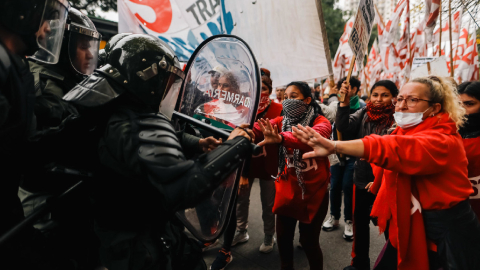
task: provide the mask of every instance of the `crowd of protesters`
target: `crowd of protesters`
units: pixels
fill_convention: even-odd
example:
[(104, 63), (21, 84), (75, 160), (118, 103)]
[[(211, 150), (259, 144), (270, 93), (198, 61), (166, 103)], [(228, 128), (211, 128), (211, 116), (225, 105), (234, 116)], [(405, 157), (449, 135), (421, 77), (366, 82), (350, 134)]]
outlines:
[[(253, 178), (259, 178), (260, 183), (265, 239), (259, 252), (270, 253), (275, 242), (271, 229), (275, 227), (281, 269), (293, 269), (293, 240), (297, 221), (299, 225), (300, 245), (305, 252), (311, 269), (323, 269), (323, 257), (319, 242), (321, 228), (328, 232), (339, 228), (343, 195), (344, 239), (352, 242), (352, 262), (345, 270), (370, 269), (374, 262), (376, 269), (480, 269), (480, 233), (480, 152), (478, 146), (480, 142), (480, 82), (466, 82), (457, 86), (448, 78), (431, 76), (412, 80), (400, 89), (390, 80), (377, 81), (368, 91), (368, 96), (360, 98), (360, 82), (353, 76), (348, 83), (343, 77), (327, 96), (318, 84), (311, 88), (306, 82), (292, 82), (284, 88), (277, 88), (271, 104), (282, 104), (283, 110), (271, 114), (259, 113), (253, 130), (256, 143), (263, 147), (263, 155), (271, 157), (252, 163), (250, 178), (240, 182), (240, 190), (247, 188), (246, 196), (239, 192), (237, 211), (237, 230), (232, 245), (249, 241), (245, 216), (248, 200)], [(385, 236), (385, 247), (374, 259), (369, 256), (371, 220)], [(224, 248), (213, 264), (211, 269), (223, 269), (231, 260), (231, 251)], [(262, 76), (262, 84), (272, 92), (270, 76)], [(271, 225), (272, 216), (276, 214), (276, 226)], [(327, 218), (328, 204), (331, 212)], [(341, 95), (345, 101), (338, 101)]]
[[(323, 254), (319, 242), (321, 230), (329, 232), (340, 228), (341, 208), (343, 195), (344, 240), (352, 242), (352, 263), (343, 270), (370, 269), (374, 259), (376, 270), (403, 269), (480, 269), (480, 81), (457, 84), (450, 78), (431, 76), (412, 79), (399, 89), (392, 81), (380, 80), (368, 89), (361, 89), (361, 82), (355, 77), (340, 79), (325, 96), (321, 84), (310, 86), (305, 82), (294, 81), (274, 92), (270, 71), (262, 68), (259, 104), (254, 125), (232, 123), (221, 118), (218, 107), (233, 107), (234, 117), (248, 110), (235, 72), (218, 65), (209, 71), (211, 89), (242, 100), (243, 106), (218, 97), (207, 102), (201, 98), (190, 102), (213, 120), (217, 119), (233, 129), (226, 142), (210, 137), (202, 138), (181, 132), (177, 135), (169, 119), (157, 111), (170, 87), (181, 87), (171, 79), (185, 77), (172, 49), (158, 38), (147, 35), (120, 34), (111, 39), (102, 55), (98, 56), (99, 35), (89, 18), (75, 10), (68, 11), (68, 1), (46, 0), (45, 5), (50, 14), (67, 14), (72, 27), (61, 28), (73, 40), (54, 53), (47, 50), (42, 54), (59, 57), (61, 61), (45, 61), (41, 53), (26, 60), (25, 54), (31, 55), (47, 42), (63, 36), (39, 36), (44, 24), (58, 25), (57, 15), (43, 16), (34, 4), (30, 6), (33, 25), (29, 34), (22, 28), (0, 19), (0, 146), (4, 158), (2, 169), (6, 179), (1, 184), (0, 265), (18, 269), (205, 269), (200, 250), (214, 247), (219, 241), (205, 242), (188, 238), (175, 215), (178, 210), (194, 207), (211, 194), (224, 180), (210, 170), (228, 170), (234, 165), (238, 167), (251, 155), (249, 142), (257, 144), (263, 150), (252, 158), (247, 172), (240, 178), (238, 194), (233, 201), (234, 209), (226, 224), (223, 243), (210, 270), (225, 269), (232, 260), (232, 247), (248, 241), (250, 195), (254, 181), (259, 181), (264, 238), (258, 252), (271, 253), (277, 243), (282, 270), (294, 269), (294, 238), (297, 222), (300, 235), (299, 244), (304, 251), (311, 269), (323, 269)], [(91, 177), (89, 168), (100, 173), (88, 194), (74, 194), (67, 202), (53, 208), (32, 226), (27, 216), (56, 202), (51, 195)], [(385, 236), (384, 249), (374, 258), (369, 257), (371, 220)], [(196, 154), (205, 157), (212, 153), (228, 153), (224, 161), (215, 157), (215, 164), (206, 166), (200, 158), (193, 161), (184, 157)], [(24, 20), (23, 12), (9, 0), (1, 6)], [(24, 234), (9, 243), (5, 239), (16, 233), (16, 224), (26, 224)], [(211, 220), (198, 220), (207, 232), (212, 229)], [(97, 71), (97, 57), (106, 61)], [(194, 93), (202, 92), (189, 78)], [(168, 72), (157, 73), (157, 64)], [(85, 54), (85, 40), (92, 44)], [(79, 54), (72, 60), (71, 48)], [(129, 79), (133, 78), (137, 87), (130, 86)], [(65, 165), (82, 165), (72, 170)], [(70, 31), (83, 35), (77, 38)], [(359, 97), (366, 90), (369, 96)], [(137, 46), (139, 41), (149, 46)]]

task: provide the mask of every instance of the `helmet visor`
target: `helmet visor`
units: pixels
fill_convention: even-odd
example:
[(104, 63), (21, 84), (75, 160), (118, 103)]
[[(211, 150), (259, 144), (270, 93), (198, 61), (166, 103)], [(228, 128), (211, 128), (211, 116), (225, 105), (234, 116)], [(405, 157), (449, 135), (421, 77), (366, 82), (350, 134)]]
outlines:
[(183, 80), (183, 79), (179, 77), (174, 73), (170, 73), (164, 94), (164, 97), (160, 105), (159, 110), (159, 111), (170, 119), (172, 118), (173, 112), (175, 108)]
[[(70, 62), (74, 69), (79, 73), (86, 75), (91, 75), (97, 66), (100, 40), (101, 35), (97, 32), (89, 29), (79, 27), (73, 24), (69, 25), (70, 30), (69, 39), (68, 50)], [(75, 29), (82, 29), (79, 30), (89, 34), (82, 34), (75, 31)]]
[(37, 43), (40, 49), (34, 54), (32, 58), (45, 63), (52, 64), (58, 63), (61, 47), (65, 26), (69, 5), (66, 0), (47, 0), (45, 6), (44, 12), (39, 29), (36, 34)]

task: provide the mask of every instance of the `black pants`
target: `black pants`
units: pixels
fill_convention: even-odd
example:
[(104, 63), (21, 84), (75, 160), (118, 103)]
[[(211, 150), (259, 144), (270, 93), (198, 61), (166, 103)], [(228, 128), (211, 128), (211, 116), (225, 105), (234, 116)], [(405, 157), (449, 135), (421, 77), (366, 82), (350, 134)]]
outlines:
[(370, 269), (369, 249), (370, 243), (370, 217), (371, 209), (375, 200), (376, 196), (365, 189), (362, 189), (355, 186), (355, 207), (353, 215), (354, 245), (354, 251), (356, 256), (352, 260), (352, 265), (361, 270), (366, 269)]

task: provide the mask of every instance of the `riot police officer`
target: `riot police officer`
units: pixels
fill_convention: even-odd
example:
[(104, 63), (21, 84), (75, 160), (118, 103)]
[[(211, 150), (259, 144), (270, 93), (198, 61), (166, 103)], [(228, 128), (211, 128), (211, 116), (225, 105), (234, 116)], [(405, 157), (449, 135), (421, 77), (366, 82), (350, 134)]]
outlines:
[(35, 114), (37, 118), (37, 130), (41, 131), (45, 129), (57, 128), (69, 115), (77, 113), (74, 107), (69, 105), (60, 98), (70, 90), (87, 76), (92, 74), (97, 65), (99, 46), (101, 35), (96, 29), (92, 21), (85, 15), (76, 9), (70, 8), (68, 14), (67, 21), (63, 36), (63, 40), (60, 51), (59, 62), (53, 65), (46, 63), (41, 59), (38, 59), (38, 53), (30, 58), (30, 71), (34, 74), (36, 92), (36, 96)]
[(107, 44), (106, 64), (66, 95), (64, 99), (70, 101), (83, 111), (95, 110), (103, 114), (97, 116), (98, 129), (103, 130), (98, 147), (99, 164), (97, 195), (95, 199), (96, 231), (101, 241), (101, 254), (104, 264), (109, 270), (130, 269), (205, 269), (200, 247), (195, 240), (189, 239), (183, 232), (185, 228), (175, 215), (176, 211), (192, 207), (209, 196), (228, 174), (238, 167), (251, 152), (249, 141), (253, 136), (250, 130), (236, 128), (225, 143), (193, 160), (186, 160), (187, 152), (198, 152), (202, 143), (199, 139), (182, 133), (178, 134), (167, 117), (180, 87), (184, 76), (175, 53), (166, 43), (153, 36), (137, 34), (112, 38), (116, 44)]
[[(79, 11), (71, 7), (68, 12), (67, 22), (65, 28), (58, 63), (54, 64), (48, 64), (36, 54), (29, 58), (30, 71), (33, 72), (36, 98), (34, 110), (37, 126), (34, 137), (41, 146), (42, 158), (29, 165), (28, 170), (21, 181), (18, 195), (22, 203), (25, 216), (31, 215), (35, 210), (43, 206), (48, 199), (63, 192), (78, 182), (78, 178), (61, 172), (57, 169), (55, 173), (51, 173), (51, 168), (67, 167), (69, 170), (78, 169), (80, 160), (67, 160), (70, 155), (64, 153), (65, 147), (80, 154), (79, 148), (86, 139), (84, 132), (78, 129), (72, 132), (70, 125), (79, 126), (75, 122), (79, 118), (79, 114), (75, 107), (62, 99), (64, 95), (85, 78), (92, 73), (97, 66), (98, 53), (101, 36), (90, 19)], [(91, 213), (91, 205), (87, 192), (77, 192), (72, 198), (49, 211), (47, 215), (35, 222), (34, 226), (46, 236), (53, 252), (58, 256), (71, 261), (81, 268), (94, 268), (98, 263), (97, 241), (93, 231), (93, 222)]]
[[(69, 5), (66, 0), (33, 0), (29, 1), (9, 0), (2, 0), (0, 4), (0, 151), (2, 158), (0, 164), (0, 170), (2, 174), (2, 180), (0, 184), (0, 215), (3, 219), (0, 223), (0, 235), (4, 233), (23, 219), (23, 212), (17, 194), (19, 182), (26, 161), (30, 155), (30, 149), (27, 144), (28, 139), (32, 134), (36, 123), (33, 112), (35, 98), (33, 77), (29, 70), (28, 64), (24, 56), (36, 53), (38, 58), (46, 62), (55, 63), (58, 59), (60, 45)], [(40, 268), (46, 265), (40, 265), (32, 255), (35, 251), (33, 245), (33, 227), (23, 238), (0, 245), (1, 263), (12, 267), (12, 263), (19, 268), (30, 266)]]

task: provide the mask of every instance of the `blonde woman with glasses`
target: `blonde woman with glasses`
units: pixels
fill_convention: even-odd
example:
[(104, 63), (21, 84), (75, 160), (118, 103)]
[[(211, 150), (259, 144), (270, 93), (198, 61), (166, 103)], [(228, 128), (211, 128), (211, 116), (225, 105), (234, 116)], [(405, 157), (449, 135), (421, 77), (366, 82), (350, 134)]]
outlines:
[(358, 140), (337, 142), (319, 136), (309, 128), (299, 126), (293, 130), (295, 136), (312, 147), (313, 151), (305, 154), (303, 158), (308, 158), (338, 153), (364, 158), (374, 166), (378, 166), (375, 177), (383, 181), (372, 211), (372, 216), (377, 217), (379, 226), (382, 231), (386, 229), (388, 224), (389, 240), (377, 261), (375, 269), (480, 269), (480, 224), (468, 201), (469, 196), (473, 191), (467, 175), (467, 158), (458, 129), (464, 125), (465, 117), (465, 110), (460, 104), (456, 90), (448, 79), (431, 76), (413, 79), (402, 87), (395, 103), (395, 112), (394, 116), (398, 126), (390, 135), (383, 136), (371, 135)]

